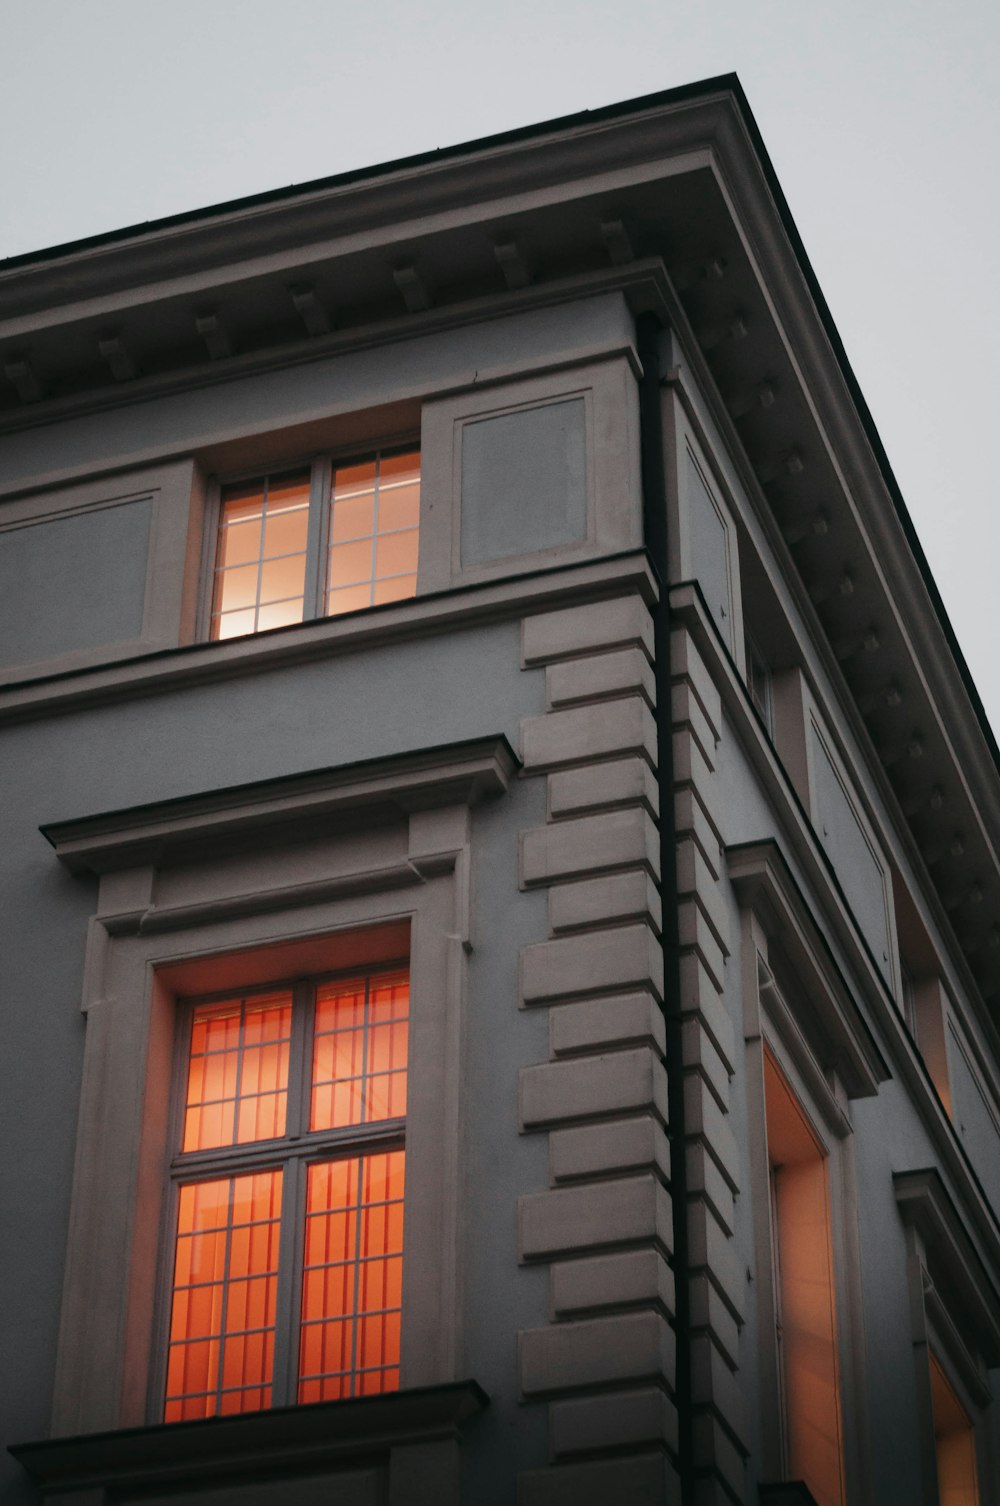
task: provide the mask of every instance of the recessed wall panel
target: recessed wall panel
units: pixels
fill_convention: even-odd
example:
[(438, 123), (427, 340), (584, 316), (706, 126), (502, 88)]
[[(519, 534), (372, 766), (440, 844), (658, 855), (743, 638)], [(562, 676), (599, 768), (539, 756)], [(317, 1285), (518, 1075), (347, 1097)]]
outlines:
[(10, 666), (50, 660), (72, 652), (140, 638), (142, 628), (153, 499), (148, 498), (0, 531), (0, 664)]

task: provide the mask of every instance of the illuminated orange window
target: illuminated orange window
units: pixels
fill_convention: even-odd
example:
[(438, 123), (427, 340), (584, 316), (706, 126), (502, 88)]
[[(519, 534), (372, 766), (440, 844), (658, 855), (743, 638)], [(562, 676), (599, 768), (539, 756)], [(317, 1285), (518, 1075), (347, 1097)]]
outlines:
[(213, 639), (224, 639), (395, 601), (415, 595), (419, 537), (420, 458), (418, 449), (400, 453), (382, 453), (345, 465), (322, 458), (298, 471), (226, 485), (220, 492), (209, 632)]
[(930, 1358), (931, 1389), (939, 1499), (940, 1506), (978, 1506), (979, 1496), (977, 1477), (975, 1433), (973, 1423), (949, 1382), (941, 1365), (932, 1352)]
[(173, 1166), (176, 1211), (163, 1419), (171, 1421), (391, 1390), (399, 1385), (403, 1227), (405, 1109), (409, 984), (406, 969), (392, 968), (196, 1003), (187, 1014), (179, 1147)]
[(799, 1102), (770, 1052), (764, 1054), (765, 1115), (770, 1179), (772, 1253), (775, 1300), (775, 1336), (781, 1392), (779, 1399), (787, 1478), (804, 1480), (820, 1506), (844, 1506), (844, 1488), (834, 1280), (827, 1163), (825, 1154)]
[(331, 507), (327, 613), (345, 612), (414, 595), (416, 588), (420, 486), (419, 452), (377, 457), (360, 464), (337, 468), (334, 472)]

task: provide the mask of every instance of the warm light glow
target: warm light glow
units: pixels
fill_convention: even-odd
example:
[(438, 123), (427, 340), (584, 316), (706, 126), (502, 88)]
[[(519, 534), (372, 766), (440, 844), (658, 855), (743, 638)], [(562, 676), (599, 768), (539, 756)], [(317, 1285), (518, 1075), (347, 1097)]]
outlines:
[(403, 1212), (404, 1154), (400, 1152), (311, 1165), (308, 1174), (298, 1398), (301, 1403), (397, 1389), (399, 1382)]
[(379, 455), (370, 461), (335, 468), (331, 498), (328, 570), (327, 612), (333, 615), (411, 596), (416, 592), (420, 498), (419, 451), (393, 455)]
[(198, 1006), (193, 1015), (183, 1140), (184, 1152), (278, 1137), (285, 1133), (292, 995), (286, 993)]
[(772, 1226), (776, 1242), (777, 1322), (779, 1361), (782, 1366), (788, 1478), (804, 1480), (821, 1506), (843, 1506), (844, 1494), (834, 1291), (827, 1170), (825, 1157), (794, 1094), (770, 1054), (765, 1053), (765, 1096), (768, 1155), (771, 1166)]
[[(191, 1008), (180, 1153), (173, 1166), (179, 1181), (164, 1419), (174, 1421), (269, 1407), (275, 1399), (307, 1402), (390, 1390), (399, 1386), (403, 1227), (404, 1149), (409, 993), (409, 972), (399, 967), (196, 1004)], [(297, 1332), (278, 1330), (278, 1304)]]
[(281, 1171), (268, 1170), (214, 1181), (186, 1184), (179, 1189), (177, 1231), (165, 1411), (165, 1422), (259, 1409), (270, 1405), (273, 1359), (282, 1181)]
[(310, 490), (309, 472), (286, 476), (272, 477), (226, 487), (223, 491), (212, 610), (211, 637), (223, 639), (302, 621), (303, 613)]
[(931, 1390), (940, 1506), (978, 1506), (979, 1496), (977, 1480), (975, 1440), (973, 1425), (949, 1383), (938, 1360), (930, 1354)]
[(337, 981), (317, 987), (310, 1130), (321, 1130), (405, 1115), (409, 989), (408, 975), (404, 972)]

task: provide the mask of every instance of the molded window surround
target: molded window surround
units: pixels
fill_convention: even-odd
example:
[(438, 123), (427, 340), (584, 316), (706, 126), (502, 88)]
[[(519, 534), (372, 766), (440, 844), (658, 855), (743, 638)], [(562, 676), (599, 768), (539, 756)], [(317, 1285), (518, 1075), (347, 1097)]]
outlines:
[(1000, 1245), (989, 1253), (989, 1265), (982, 1260), (936, 1168), (893, 1174), (896, 1201), (906, 1232), (907, 1263), (924, 1495), (922, 1506), (975, 1506), (993, 1499), (1000, 1471), (990, 1420), (993, 1400), (987, 1371), (1000, 1365), (1000, 1296), (987, 1271), (1000, 1256)]
[(821, 1506), (840, 1506), (861, 1488), (867, 1473), (858, 1419), (865, 1416), (859, 1254), (856, 1230), (845, 1214), (855, 1195), (849, 1099), (874, 1094), (885, 1069), (848, 990), (782, 857), (772, 842), (728, 851), (730, 877), (742, 908), (741, 962), (760, 1365), (761, 1480), (774, 1482), (801, 1480)]
[(420, 451), (413, 449), (382, 451), (346, 463), (323, 456), (301, 466), (229, 482), (219, 487), (207, 543), (205, 637), (224, 639), (403, 599), (416, 594), (420, 506)]
[(53, 1414), (55, 1436), (142, 1425), (162, 1415), (155, 1345), (163, 1320), (157, 1287), (164, 1194), (170, 1160), (171, 1089), (179, 999), (383, 963), (405, 955), (408, 931), (412, 1011), (399, 1385), (406, 1389), (458, 1380), (461, 1326), (457, 1269), (462, 1019), (469, 911), (470, 807), (507, 789), (516, 763), (506, 740), (494, 738), (66, 822), (44, 832), (70, 870), (100, 876), (97, 912), (90, 924), (82, 1001), (88, 1019)]

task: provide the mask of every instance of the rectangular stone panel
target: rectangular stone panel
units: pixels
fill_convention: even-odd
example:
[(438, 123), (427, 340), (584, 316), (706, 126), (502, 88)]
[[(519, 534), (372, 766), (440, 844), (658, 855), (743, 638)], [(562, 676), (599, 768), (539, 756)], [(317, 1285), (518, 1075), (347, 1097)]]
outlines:
[(597, 1448), (620, 1449), (629, 1445), (659, 1443), (675, 1453), (677, 1446), (677, 1416), (674, 1404), (663, 1389), (655, 1386), (557, 1401), (550, 1406), (550, 1446), (555, 1457), (563, 1457), (589, 1452)]
[(665, 1049), (665, 1025), (661, 1007), (650, 993), (641, 992), (631, 994), (579, 1001), (555, 1007), (549, 1013), (550, 1047), (555, 1057), (590, 1052), (616, 1046), (648, 1045), (662, 1055)]
[(642, 695), (651, 707), (656, 705), (654, 674), (648, 658), (638, 647), (553, 663), (546, 670), (546, 687), (549, 706), (556, 707), (618, 697), (636, 692)]
[(646, 759), (632, 757), (563, 770), (550, 775), (548, 781), (549, 813), (552, 819), (582, 814), (588, 811), (636, 803), (644, 805), (655, 819), (659, 811), (659, 793), (655, 774)]
[(461, 556), (463, 565), (481, 564), (582, 542), (586, 538), (588, 521), (585, 401), (582, 396), (467, 422), (461, 429)]
[(629, 920), (644, 920), (660, 935), (662, 927), (662, 914), (660, 898), (655, 881), (646, 870), (635, 869), (626, 872), (607, 875), (598, 878), (554, 885), (549, 891), (549, 928), (554, 935)]
[(120, 505), (98, 508), (21, 527), (0, 530), (0, 663), (11, 666), (45, 661), (80, 650), (136, 641), (142, 632), (153, 500), (147, 498)]

